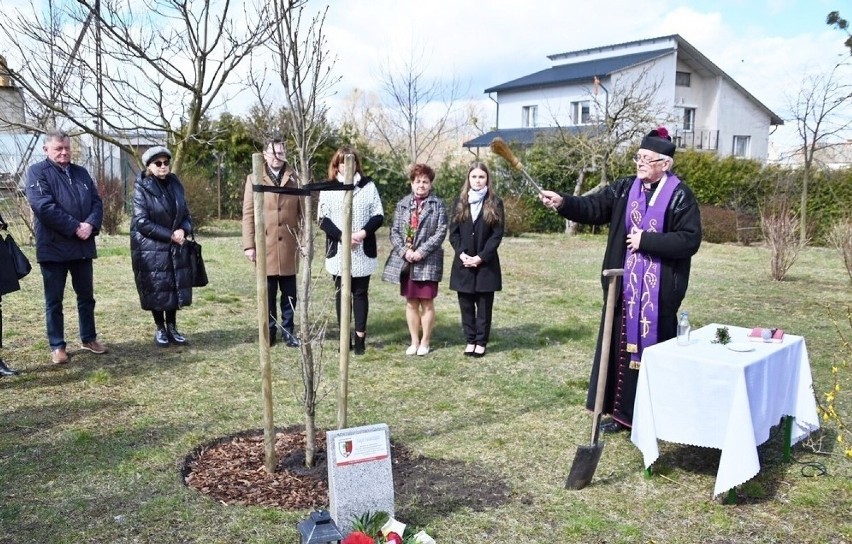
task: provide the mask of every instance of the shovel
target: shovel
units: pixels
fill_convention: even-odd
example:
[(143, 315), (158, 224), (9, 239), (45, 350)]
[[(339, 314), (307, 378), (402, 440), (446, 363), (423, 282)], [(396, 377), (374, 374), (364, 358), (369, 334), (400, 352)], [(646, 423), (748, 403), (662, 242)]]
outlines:
[(575, 458), (566, 482), (566, 489), (580, 490), (584, 488), (591, 482), (602, 453), (604, 444), (599, 442), (600, 424), (604, 400), (608, 369), (613, 319), (615, 311), (616, 282), (624, 273), (624, 269), (605, 269), (602, 274), (610, 279), (608, 285), (604, 326), (602, 335), (601, 350), (594, 410), (592, 420), (591, 444), (587, 446), (578, 446)]

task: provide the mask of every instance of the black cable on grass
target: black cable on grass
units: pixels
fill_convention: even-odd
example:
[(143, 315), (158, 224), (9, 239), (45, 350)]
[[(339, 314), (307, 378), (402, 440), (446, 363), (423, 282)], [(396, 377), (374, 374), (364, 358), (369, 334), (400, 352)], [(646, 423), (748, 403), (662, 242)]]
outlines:
[[(796, 464), (802, 465), (801, 472), (802, 476), (810, 478), (824, 476), (828, 475), (827, 467), (822, 463), (814, 461), (799, 461), (792, 453), (792, 445), (790, 457)], [(777, 426), (773, 426), (770, 435), (764, 444), (771, 442), (782, 430), (785, 423), (783, 417), (781, 421)], [(761, 460), (761, 465), (764, 465), (762, 458)]]
[(813, 461), (803, 462), (791, 456), (794, 462), (798, 464), (803, 465), (801, 469), (801, 473), (803, 477), (816, 477), (829, 475), (825, 465), (821, 463)]

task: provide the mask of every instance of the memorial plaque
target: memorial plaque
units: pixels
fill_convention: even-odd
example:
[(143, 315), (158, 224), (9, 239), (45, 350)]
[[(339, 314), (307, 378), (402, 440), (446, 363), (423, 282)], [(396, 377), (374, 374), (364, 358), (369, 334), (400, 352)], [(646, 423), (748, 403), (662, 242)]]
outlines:
[(331, 515), (343, 535), (351, 532), (354, 518), (369, 512), (386, 511), (392, 518), (394, 514), (394, 493), (389, 434), (389, 430), (386, 423), (368, 426), (331, 431), (327, 431), (329, 500), (329, 508)]

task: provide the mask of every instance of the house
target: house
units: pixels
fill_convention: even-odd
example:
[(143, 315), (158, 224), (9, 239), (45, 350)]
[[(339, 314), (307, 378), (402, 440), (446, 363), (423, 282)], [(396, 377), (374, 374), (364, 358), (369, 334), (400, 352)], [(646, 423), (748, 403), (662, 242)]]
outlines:
[[(812, 167), (822, 169), (830, 169), (834, 170), (848, 168), (852, 167), (852, 139), (834, 143), (822, 143), (819, 147), (814, 149)], [(786, 164), (796, 167), (803, 167), (805, 162), (805, 157), (800, 148), (793, 153), (786, 157)]]
[(497, 108), (496, 129), (462, 144), (466, 148), (487, 147), (496, 136), (521, 144), (530, 144), (544, 131), (556, 129), (577, 131), (587, 127), (598, 127), (607, 114), (610, 102), (620, 95), (650, 93), (657, 119), (666, 126), (679, 148), (691, 148), (729, 155), (766, 160), (768, 153), (768, 139), (771, 127), (784, 124), (781, 119), (678, 34), (558, 54), (547, 56), (553, 64), (550, 68), (485, 89)]
[[(23, 128), (27, 125), (24, 95), (11, 76), (4, 56), (0, 54), (0, 197), (23, 190), (24, 174), (28, 166), (43, 159), (43, 134)], [(125, 198), (129, 198), (130, 190), (140, 166), (136, 157), (115, 145), (104, 140), (99, 140), (88, 134), (74, 135), (73, 161), (86, 168), (97, 181), (104, 179), (123, 182), (125, 189)], [(166, 139), (165, 133), (157, 131), (137, 132), (107, 134), (113, 140), (133, 149), (141, 156), (150, 147), (163, 144)]]

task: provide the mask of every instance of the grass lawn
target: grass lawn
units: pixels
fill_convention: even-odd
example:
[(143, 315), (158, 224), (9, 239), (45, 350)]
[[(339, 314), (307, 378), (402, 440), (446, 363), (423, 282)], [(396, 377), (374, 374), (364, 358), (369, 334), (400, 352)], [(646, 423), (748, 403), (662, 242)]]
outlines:
[[(563, 489), (578, 444), (588, 444), (590, 416), (583, 406), (602, 302), (599, 275), (605, 240), (603, 236), (532, 235), (504, 240), (501, 250), (505, 289), (496, 297), (492, 339), (485, 359), (464, 358), (457, 303), (445, 277), (437, 302), (438, 322), (429, 357), (405, 357), (408, 337), (399, 289), (373, 275), (367, 354), (353, 359), (350, 369), (349, 426), (387, 422), (393, 439), (419, 455), (468, 467), (458, 486), (506, 484), (509, 498), (490, 508), (442, 503), (444, 489), (406, 506), (417, 518), (402, 520), (425, 528), (439, 543), (588, 542), (851, 542), (852, 534), (852, 460), (844, 459), (831, 425), (793, 449), (794, 463), (782, 464), (780, 432), (760, 448), (762, 473), (739, 489), (739, 505), (726, 505), (711, 496), (720, 451), (661, 443), (661, 462), (652, 478), (643, 477), (641, 455), (624, 432), (605, 439), (607, 444), (592, 484), (581, 492)], [(22, 374), (0, 380), (0, 543), (117, 543), (121, 542), (292, 543), (299, 540), (294, 526), (307, 512), (219, 504), (183, 485), (178, 471), (185, 455), (203, 442), (262, 425), (253, 270), (242, 255), (237, 222), (222, 222), (201, 235), (211, 284), (195, 291), (194, 305), (178, 313), (179, 328), (191, 341), (185, 348), (155, 348), (151, 315), (140, 309), (130, 267), (128, 235), (102, 236), (95, 271), (98, 334), (111, 351), (102, 357), (80, 351), (70, 281), (66, 297), (66, 334), (73, 361), (64, 368), (51, 367), (44, 329), (41, 279), (37, 266), (18, 292), (3, 297), (3, 357)], [(704, 244), (695, 259), (685, 306), (694, 327), (716, 322), (747, 326), (776, 326), (806, 338), (817, 396), (832, 388), (831, 367), (847, 355), (832, 320), (839, 320), (849, 336), (844, 314), (852, 305), (852, 288), (839, 256), (831, 249), (811, 248), (803, 252), (784, 283), (770, 281), (766, 248)], [(273, 347), (275, 424), (283, 427), (304, 422), (294, 393), (301, 387), (295, 349)], [(318, 426), (336, 426), (337, 339), (325, 341), (325, 398), (318, 409)], [(333, 321), (331, 281), (317, 260), (315, 310)], [(842, 371), (841, 414), (852, 423), (849, 367)], [(385, 229), (380, 234), (381, 263), (389, 245)], [(821, 463), (823, 474), (803, 463)]]

